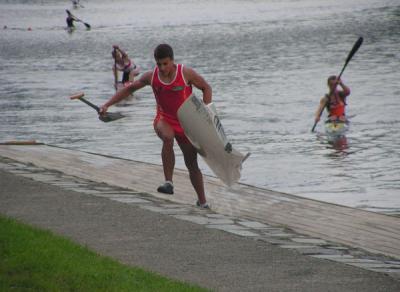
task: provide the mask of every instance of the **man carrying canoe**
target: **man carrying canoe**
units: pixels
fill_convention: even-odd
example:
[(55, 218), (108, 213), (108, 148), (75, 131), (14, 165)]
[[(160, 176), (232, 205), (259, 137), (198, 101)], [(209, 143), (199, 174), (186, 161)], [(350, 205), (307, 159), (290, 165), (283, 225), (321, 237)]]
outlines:
[(175, 138), (183, 154), (186, 167), (188, 168), (191, 182), (196, 192), (198, 199), (196, 205), (202, 208), (210, 208), (206, 200), (204, 188), (203, 177), (198, 165), (197, 156), (197, 151), (185, 135), (177, 116), (177, 111), (182, 104), (192, 93), (192, 85), (202, 91), (204, 104), (209, 104), (212, 100), (212, 90), (209, 84), (205, 81), (203, 77), (190, 68), (174, 62), (174, 56), (172, 48), (167, 44), (159, 44), (154, 51), (154, 56), (156, 63), (155, 68), (151, 71), (147, 71), (137, 80), (120, 90), (105, 103), (100, 109), (100, 114), (104, 114), (109, 107), (127, 97), (135, 91), (144, 87), (147, 85), (152, 87), (157, 104), (157, 111), (153, 125), (156, 133), (163, 143), (161, 155), (165, 179), (165, 183), (157, 188), (158, 192), (169, 194), (173, 194), (173, 185), (172, 181), (175, 162), (175, 156), (173, 148)]

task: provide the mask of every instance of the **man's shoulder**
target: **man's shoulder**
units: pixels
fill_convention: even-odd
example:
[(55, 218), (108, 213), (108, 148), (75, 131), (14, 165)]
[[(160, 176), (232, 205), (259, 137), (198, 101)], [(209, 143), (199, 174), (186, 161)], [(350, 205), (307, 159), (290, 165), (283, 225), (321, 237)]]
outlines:
[(186, 65), (182, 64), (176, 64), (181, 66), (183, 71), (192, 71), (194, 70), (190, 67)]
[(197, 74), (195, 70), (193, 68), (186, 66), (182, 65), (182, 73), (184, 74), (185, 78), (189, 78), (195, 75), (196, 74)]

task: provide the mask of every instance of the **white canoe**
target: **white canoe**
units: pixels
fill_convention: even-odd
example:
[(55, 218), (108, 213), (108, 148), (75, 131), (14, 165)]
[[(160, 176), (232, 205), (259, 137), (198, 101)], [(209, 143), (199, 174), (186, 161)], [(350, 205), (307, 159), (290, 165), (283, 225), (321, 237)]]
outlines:
[(251, 153), (244, 155), (235, 149), (226, 137), (223, 127), (218, 117), (214, 104), (212, 103), (205, 105), (202, 100), (198, 99), (195, 95), (191, 95), (181, 106), (178, 111), (178, 117), (182, 127), (186, 135), (210, 168), (218, 178), (227, 185), (230, 186), (238, 181), (241, 175), (242, 164)]

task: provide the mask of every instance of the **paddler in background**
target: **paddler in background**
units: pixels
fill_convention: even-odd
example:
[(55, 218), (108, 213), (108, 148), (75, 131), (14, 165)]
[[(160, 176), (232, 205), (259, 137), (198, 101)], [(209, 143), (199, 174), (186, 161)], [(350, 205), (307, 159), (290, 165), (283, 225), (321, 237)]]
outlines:
[(158, 187), (157, 191), (163, 193), (170, 194), (174, 194), (173, 175), (175, 163), (174, 144), (174, 140), (176, 140), (183, 154), (185, 164), (189, 172), (190, 179), (198, 198), (196, 205), (203, 209), (210, 208), (206, 200), (202, 173), (198, 166), (197, 151), (185, 135), (177, 116), (177, 110), (192, 93), (192, 85), (202, 91), (204, 104), (209, 104), (212, 100), (212, 90), (209, 84), (200, 75), (190, 68), (174, 62), (174, 58), (173, 49), (167, 44), (159, 44), (154, 51), (154, 56), (156, 63), (155, 69), (146, 72), (137, 80), (120, 90), (100, 108), (100, 114), (105, 113), (109, 107), (127, 97), (135, 91), (144, 87), (147, 85), (152, 87), (157, 105), (157, 112), (153, 124), (156, 133), (163, 143), (161, 155), (164, 173), (165, 183)]
[(74, 23), (72, 22), (77, 21), (79, 20), (74, 16), (73, 16), (69, 10), (66, 10), (67, 14), (67, 16), (66, 21), (68, 30), (72, 31), (73, 30), (75, 29)]
[(75, 9), (79, 7), (79, 6), (83, 7), (79, 2), (79, 0), (71, 0), (72, 2), (72, 4)]
[[(321, 100), (315, 115), (315, 121), (316, 123), (320, 120), (321, 114), (326, 106), (328, 113), (328, 119), (333, 122), (346, 122), (345, 109), (347, 104), (346, 99), (350, 94), (350, 89), (339, 79), (334, 75), (327, 78), (327, 84), (329, 89), (329, 93), (324, 96)], [(339, 85), (343, 89), (341, 90), (336, 89)]]
[(140, 68), (134, 63), (132, 59), (130, 59), (126, 52), (125, 52), (117, 45), (113, 45), (112, 56), (114, 60), (114, 64), (112, 69), (113, 71), (115, 83), (115, 88), (117, 90), (119, 81), (118, 80), (118, 71), (123, 72), (122, 77), (121, 84), (125, 85), (129, 82), (133, 82), (135, 76), (138, 76), (140, 72)]

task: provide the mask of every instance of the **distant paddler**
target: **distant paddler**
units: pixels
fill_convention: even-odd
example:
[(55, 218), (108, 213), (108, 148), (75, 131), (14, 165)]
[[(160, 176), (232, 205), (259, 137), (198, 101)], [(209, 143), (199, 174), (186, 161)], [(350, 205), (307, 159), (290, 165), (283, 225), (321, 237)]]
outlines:
[(80, 5), (80, 0), (71, 0), (74, 8), (76, 9), (76, 8), (80, 7), (84, 8), (84, 7), (81, 3)]
[[(123, 85), (127, 85), (132, 82), (133, 82), (135, 77), (139, 75), (140, 69), (134, 62), (132, 58), (129, 58), (128, 54), (124, 51), (117, 45), (113, 45), (112, 56), (114, 60), (114, 64), (112, 68), (114, 77), (114, 85), (116, 90), (118, 90), (118, 86), (119, 84)], [(118, 71), (122, 72), (122, 80), (118, 82)]]
[[(338, 80), (336, 76), (332, 75), (327, 80), (327, 84), (329, 89), (329, 93), (324, 96), (321, 100), (315, 115), (315, 122), (318, 122), (320, 119), (320, 114), (326, 106), (328, 113), (328, 121), (332, 122), (336, 122), (338, 121), (342, 122), (346, 122), (345, 110), (346, 104), (347, 106), (346, 99), (350, 94), (350, 90), (339, 78)], [(342, 90), (338, 90), (338, 86), (340, 86)]]
[[(341, 77), (345, 69), (350, 61), (363, 43), (363, 38), (360, 36), (353, 46), (347, 57), (344, 65), (338, 76), (332, 76), (328, 78), (328, 82), (329, 92), (325, 97), (321, 99), (320, 105), (315, 117), (315, 121), (313, 126), (310, 132), (314, 132), (316, 126), (324, 110), (325, 106), (330, 107), (328, 109), (330, 121), (339, 118), (345, 119), (345, 115), (346, 97), (350, 94), (350, 90), (341, 82)], [(342, 92), (336, 90), (337, 85), (339, 85), (343, 88)]]
[(68, 31), (73, 31), (75, 29), (74, 22), (74, 21), (78, 22), (82, 22), (86, 27), (89, 30), (91, 28), (90, 24), (87, 23), (74, 16), (67, 8), (66, 10), (67, 16), (66, 20), (67, 26)]
[[(350, 89), (336, 76), (333, 75), (328, 78), (327, 83), (329, 89), (329, 93), (324, 95), (321, 100), (315, 115), (315, 124), (320, 120), (321, 113), (326, 106), (328, 113), (328, 118), (325, 122), (325, 129), (327, 134), (331, 136), (336, 136), (343, 135), (347, 131), (348, 123), (345, 112), (346, 102), (347, 97), (350, 95)], [(341, 90), (337, 88), (340, 86)]]
[(77, 21), (75, 17), (75, 16), (72, 15), (69, 10), (66, 10), (67, 16), (66, 21), (67, 25), (67, 29), (70, 31), (73, 31), (75, 29), (74, 22), (75, 21)]

